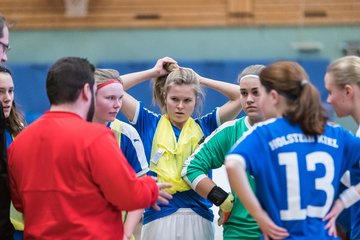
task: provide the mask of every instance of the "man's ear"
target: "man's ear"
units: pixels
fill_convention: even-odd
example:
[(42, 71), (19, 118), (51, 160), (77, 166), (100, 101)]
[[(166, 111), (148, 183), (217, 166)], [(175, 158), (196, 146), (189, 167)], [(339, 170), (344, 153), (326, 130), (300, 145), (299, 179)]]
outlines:
[(90, 100), (91, 100), (92, 94), (93, 89), (92, 89), (88, 83), (86, 83), (83, 87), (82, 92), (81, 90), (81, 95), (83, 99), (87, 101)]

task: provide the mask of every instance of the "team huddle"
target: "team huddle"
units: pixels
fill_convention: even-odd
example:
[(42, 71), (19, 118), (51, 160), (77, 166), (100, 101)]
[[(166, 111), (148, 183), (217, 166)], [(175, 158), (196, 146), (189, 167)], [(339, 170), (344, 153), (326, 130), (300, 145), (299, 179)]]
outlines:
[[(212, 203), (219, 207), (219, 225), (223, 226), (223, 239), (344, 239), (360, 239), (360, 129), (355, 135), (329, 120), (329, 114), (322, 104), (319, 93), (300, 64), (293, 61), (279, 61), (266, 65), (251, 65), (242, 70), (238, 77), (238, 84), (207, 78), (167, 57), (159, 59), (152, 68), (143, 71), (122, 75), (117, 70), (97, 68), (86, 59), (77, 57), (64, 57), (55, 62), (49, 69), (46, 80), (46, 90), (50, 105), (49, 111), (27, 126), (14, 101), (14, 84), (11, 71), (5, 66), (0, 66), (0, 91), (3, 159), (0, 171), (8, 170), (9, 183), (2, 181), (6, 206), (8, 219), (2, 219), (0, 233), (7, 239), (164, 239), (215, 240), (214, 215), (211, 209)], [(329, 65), (323, 81), (328, 92), (327, 102), (331, 104), (339, 117), (350, 116), (360, 125), (360, 57), (348, 56), (336, 60)], [(154, 100), (161, 110), (161, 115), (149, 110), (126, 90), (152, 79)], [(201, 104), (206, 104), (203, 87), (211, 88), (228, 98), (226, 103), (201, 116), (197, 113)], [(225, 165), (232, 192), (227, 192), (213, 181), (211, 170)], [(130, 123), (119, 121), (116, 117), (120, 111)], [(8, 30), (5, 23), (0, 38), (8, 38)], [(243, 117), (236, 119), (241, 111), (245, 113)], [(6, 47), (2, 51), (6, 62)], [(140, 234), (134, 229), (141, 227)]]

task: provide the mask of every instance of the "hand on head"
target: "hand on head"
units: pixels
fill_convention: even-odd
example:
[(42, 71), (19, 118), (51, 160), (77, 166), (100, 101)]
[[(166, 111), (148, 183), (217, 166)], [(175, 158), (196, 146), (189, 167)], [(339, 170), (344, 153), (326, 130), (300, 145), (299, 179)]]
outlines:
[(178, 63), (173, 59), (169, 57), (163, 57), (165, 58), (158, 59), (153, 69), (156, 73), (156, 77), (159, 77), (165, 75), (169, 73), (167, 69), (166, 68), (166, 64), (169, 63), (176, 63), (174, 64)]

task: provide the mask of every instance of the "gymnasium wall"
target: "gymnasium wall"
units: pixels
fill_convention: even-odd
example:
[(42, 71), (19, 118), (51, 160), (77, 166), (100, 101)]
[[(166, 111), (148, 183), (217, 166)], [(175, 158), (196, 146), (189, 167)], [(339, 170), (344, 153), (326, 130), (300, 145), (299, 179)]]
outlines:
[[(116, 68), (122, 74), (146, 69), (152, 67), (157, 59), (163, 56), (170, 56), (176, 59), (180, 65), (191, 67), (204, 76), (235, 83), (237, 74), (246, 66), (250, 64), (261, 63), (265, 64), (277, 60), (295, 60), (301, 63), (309, 73), (311, 79), (321, 91), (322, 101), (326, 101), (326, 93), (323, 87), (323, 77), (327, 64), (332, 60), (342, 55), (342, 46), (345, 41), (359, 40), (360, 32), (360, 26), (338, 27), (331, 27), (284, 27), (270, 28), (266, 27), (244, 28), (166, 29), (91, 30), (63, 31), (12, 31), (10, 38), (12, 49), (9, 53), (9, 65), (13, 72), (16, 90), (16, 99), (26, 114), (29, 122), (40, 115), (49, 107), (45, 91), (45, 78), (48, 67), (60, 57), (69, 56), (77, 56), (86, 57), (98, 67)], [(151, 100), (151, 91), (150, 82), (148, 81), (129, 91), (144, 102), (150, 109), (154, 109)], [(223, 97), (211, 91), (206, 91), (207, 97), (202, 112), (206, 112), (226, 101)], [(321, 48), (316, 51), (299, 51), (293, 48), (293, 42), (314, 42), (321, 43)], [(354, 125), (351, 120), (334, 119), (354, 131)]]

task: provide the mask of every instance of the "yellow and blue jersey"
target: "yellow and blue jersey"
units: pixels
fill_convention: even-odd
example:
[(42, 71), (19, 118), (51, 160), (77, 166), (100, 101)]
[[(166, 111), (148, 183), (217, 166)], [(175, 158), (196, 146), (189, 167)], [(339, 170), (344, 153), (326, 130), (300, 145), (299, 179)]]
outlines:
[[(169, 215), (175, 212), (180, 208), (190, 208), (195, 212), (209, 221), (213, 221), (213, 214), (210, 208), (212, 204), (206, 199), (197, 194), (193, 189), (175, 193), (167, 205), (159, 204), (162, 210), (157, 211), (152, 208), (145, 209), (144, 220), (144, 224)], [(151, 154), (153, 140), (161, 115), (152, 112), (147, 109), (139, 102), (135, 116), (131, 123), (132, 123), (135, 128), (138, 132), (143, 142), (146, 156), (149, 162)], [(200, 127), (206, 137), (220, 125), (218, 109), (216, 109), (210, 113), (199, 118), (196, 118), (195, 121)], [(173, 130), (177, 140), (180, 136), (181, 130), (173, 126)], [(150, 175), (154, 175), (154, 172), (149, 171)]]

